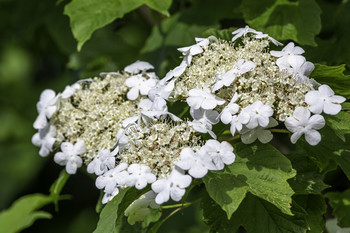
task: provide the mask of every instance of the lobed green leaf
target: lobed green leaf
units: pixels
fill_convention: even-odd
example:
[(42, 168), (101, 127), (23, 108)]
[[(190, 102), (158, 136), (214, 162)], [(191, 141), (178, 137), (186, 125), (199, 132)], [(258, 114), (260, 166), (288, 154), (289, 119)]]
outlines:
[(300, 44), (316, 46), (317, 45), (314, 39), (316, 35), (320, 33), (321, 27), (321, 17), (320, 19), (321, 10), (318, 5), (314, 0), (293, 1), (283, 0), (262, 0), (258, 1), (252, 0), (242, 0), (241, 10), (246, 22), (253, 28), (268, 34), (278, 40), (294, 40)]
[(291, 215), (290, 205), (292, 201), (291, 197), (294, 193), (287, 180), (295, 176), (295, 172), (292, 168), (290, 161), (274, 147), (268, 144), (255, 143), (251, 145), (246, 145), (242, 143), (234, 145), (236, 157), (236, 161), (232, 164), (228, 166), (222, 171), (209, 172), (203, 179), (210, 197), (217, 202), (226, 213), (229, 219), (234, 213), (248, 192), (253, 194), (275, 205), (284, 213)]
[(46, 196), (42, 194), (32, 194), (28, 195), (22, 197), (15, 201), (9, 209), (0, 212), (0, 233), (11, 233), (18, 232), (30, 226), (38, 219), (49, 219), (52, 217), (49, 213), (42, 211), (35, 211), (53, 201), (51, 196)]

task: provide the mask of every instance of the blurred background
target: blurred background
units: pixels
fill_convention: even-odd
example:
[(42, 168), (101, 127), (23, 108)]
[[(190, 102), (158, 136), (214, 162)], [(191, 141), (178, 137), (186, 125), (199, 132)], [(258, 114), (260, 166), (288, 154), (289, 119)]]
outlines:
[[(39, 148), (31, 144), (31, 138), (35, 131), (32, 126), (37, 115), (36, 104), (42, 91), (48, 88), (59, 92), (69, 85), (80, 79), (96, 76), (101, 72), (121, 71), (125, 66), (138, 60), (144, 60), (153, 64), (159, 77), (163, 77), (168, 70), (180, 63), (180, 54), (176, 48), (194, 44), (194, 37), (201, 37), (206, 30), (213, 28), (243, 27), (246, 25), (239, 7), (242, 1), (216, 0), (173, 0), (170, 10), (170, 17), (163, 16), (145, 6), (140, 7), (95, 32), (90, 40), (86, 42), (81, 51), (77, 52), (77, 43), (74, 39), (70, 27), (68, 16), (63, 14), (64, 6), (70, 1), (42, 0), (0, 0), (0, 211), (9, 207), (14, 200), (21, 196), (32, 193), (42, 193), (46, 194), (62, 168), (53, 162), (52, 155), (44, 159), (38, 155)], [(96, 225), (98, 218), (95, 209), (99, 194), (92, 179), (80, 171), (69, 179), (63, 193), (72, 195), (72, 200), (60, 201), (60, 210), (56, 213), (51, 205), (46, 209), (53, 214), (53, 220), (40, 220), (23, 232), (92, 232)], [(321, 17), (322, 29), (315, 39), (317, 46), (301, 46), (306, 50), (305, 57), (311, 62), (331, 65), (350, 64), (350, 5), (349, 1), (317, 0), (322, 12)], [(187, 218), (183, 218), (181, 213), (169, 221), (159, 232), (204, 232), (208, 230), (201, 222), (197, 207), (184, 210)], [(334, 184), (338, 191), (342, 191), (349, 184), (342, 181), (347, 178), (338, 170), (329, 174), (327, 179)]]

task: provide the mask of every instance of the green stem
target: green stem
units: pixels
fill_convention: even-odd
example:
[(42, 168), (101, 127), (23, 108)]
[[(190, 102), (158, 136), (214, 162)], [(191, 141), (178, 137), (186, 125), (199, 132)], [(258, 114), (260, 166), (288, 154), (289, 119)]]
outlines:
[(241, 136), (242, 135), (238, 135), (231, 137), (224, 140), (225, 141), (229, 142), (232, 141), (233, 141), (240, 138)]
[(284, 129), (268, 129), (272, 132), (279, 133), (290, 133), (288, 130)]
[(165, 209), (180, 208), (180, 209), (188, 207), (196, 203), (202, 199), (200, 198), (192, 202), (188, 202), (184, 203), (171, 205), (163, 206), (159, 207), (162, 209)]

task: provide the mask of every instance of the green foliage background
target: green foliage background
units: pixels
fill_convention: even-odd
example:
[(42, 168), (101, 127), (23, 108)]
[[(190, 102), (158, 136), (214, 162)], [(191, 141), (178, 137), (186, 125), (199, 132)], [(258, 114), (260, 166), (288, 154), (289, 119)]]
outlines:
[[(75, 0), (71, 1), (53, 0), (0, 0), (0, 210), (9, 208), (13, 202), (21, 196), (33, 193), (49, 194), (50, 187), (62, 169), (52, 161), (52, 157), (42, 158), (38, 155), (38, 149), (31, 144), (31, 138), (35, 131), (32, 126), (37, 114), (35, 106), (41, 92), (46, 88), (62, 91), (65, 86), (83, 78), (87, 78), (103, 72), (121, 70), (127, 65), (137, 60), (144, 60), (153, 64), (160, 78), (180, 61), (178, 48), (193, 44), (194, 38), (214, 34), (219, 37), (226, 38), (234, 28), (248, 25), (284, 42), (292, 40), (300, 44), (306, 51), (305, 56), (309, 61), (319, 64), (313, 74), (322, 83), (327, 82), (337, 93), (350, 98), (348, 68), (350, 64), (350, 1), (316, 0), (214, 0)], [(350, 203), (350, 165), (349, 152), (339, 151), (345, 145), (349, 146), (348, 117), (343, 114), (339, 118), (329, 117), (330, 126), (322, 131), (324, 141), (329, 140), (334, 147), (326, 148), (317, 147), (305, 149), (310, 157), (301, 159), (297, 152), (286, 159), (277, 150), (268, 156), (280, 158), (280, 177), (257, 190), (253, 183), (263, 174), (268, 174), (275, 168), (269, 164), (250, 164), (250, 166), (262, 166), (263, 173), (254, 174), (246, 180), (240, 179), (239, 172), (250, 168), (246, 162), (259, 155), (246, 152), (238, 146), (238, 161), (227, 169), (237, 172), (235, 179), (243, 184), (229, 194), (239, 202), (227, 204), (215, 194), (216, 174), (212, 173), (204, 179), (210, 196), (207, 201), (186, 209), (169, 219), (158, 232), (183, 233), (209, 232), (209, 227), (202, 222), (203, 215), (213, 231), (221, 225), (220, 232), (224, 232), (225, 226), (230, 226), (226, 232), (232, 232), (241, 225), (250, 232), (283, 232), (283, 228), (263, 229), (253, 229), (258, 226), (252, 222), (272, 222), (280, 221), (298, 232), (304, 232), (311, 226), (315, 226), (315, 232), (322, 232), (319, 213), (325, 213), (328, 218), (332, 210), (326, 211), (326, 204), (319, 195), (321, 191), (332, 191), (326, 196), (339, 219), (342, 227), (350, 227), (349, 206), (341, 203)], [(60, 201), (57, 213), (53, 204), (44, 207), (45, 212), (36, 210), (46, 204), (50, 198), (57, 198), (61, 190), (51, 191), (57, 195), (46, 196), (34, 195), (26, 197), (33, 205), (22, 207), (32, 214), (32, 219), (14, 222), (25, 227), (38, 218), (53, 218), (49, 220), (39, 220), (22, 232), (91, 232), (96, 228), (99, 216), (94, 210), (100, 194), (94, 185), (94, 179), (81, 171), (69, 179), (62, 193), (71, 195), (71, 200)], [(292, 202), (303, 209), (292, 210), (295, 215), (292, 222), (289, 215), (290, 186), (280, 191), (287, 196), (272, 206), (269, 202), (274, 194), (269, 192), (269, 186), (286, 180), (295, 175), (294, 168), (301, 172), (288, 181), (298, 195)], [(334, 138), (331, 133), (332, 127), (337, 130), (339, 140)], [(262, 220), (259, 216), (266, 216), (266, 211), (273, 214)], [(339, 119), (347, 123), (339, 125)], [(309, 211), (306, 220), (304, 210)], [(221, 208), (216, 204), (223, 201)], [(131, 232), (130, 228), (120, 231)], [(248, 215), (251, 219), (241, 218)], [(242, 207), (236, 210), (240, 202)], [(194, 195), (199, 195), (194, 188)], [(219, 31), (215, 29), (232, 29)], [(326, 66), (337, 66), (330, 69)], [(349, 105), (343, 105), (349, 110)], [(22, 218), (15, 213), (16, 218)], [(319, 167), (320, 173), (315, 172)], [(302, 141), (299, 146), (303, 148)]]

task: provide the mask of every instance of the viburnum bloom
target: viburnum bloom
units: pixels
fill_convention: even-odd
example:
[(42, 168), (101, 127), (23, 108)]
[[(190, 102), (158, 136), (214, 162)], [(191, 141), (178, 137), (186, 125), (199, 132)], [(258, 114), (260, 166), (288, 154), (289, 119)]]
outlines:
[(128, 166), (126, 163), (121, 163), (117, 165), (117, 166), (103, 174), (98, 177), (97, 178), (95, 183), (97, 188), (100, 189), (104, 189), (105, 193), (112, 193), (117, 189), (117, 185), (124, 185), (126, 180), (127, 180), (129, 174), (126, 170)]
[(335, 94), (333, 90), (327, 85), (322, 85), (320, 86), (319, 86), (317, 91), (312, 91), (308, 92), (305, 96), (305, 102), (309, 105), (309, 109), (312, 113), (316, 114), (320, 114), (323, 112), (322, 111), (327, 114), (334, 115), (338, 114), (341, 110), (341, 106), (340, 104), (344, 102), (346, 100), (343, 96), (333, 95)]
[(212, 110), (208, 110), (198, 109), (197, 110), (190, 108), (190, 113), (194, 120), (192, 122), (188, 122), (188, 124), (194, 128), (197, 132), (204, 133), (208, 133), (214, 138), (216, 138), (216, 136), (212, 130), (212, 126), (213, 124), (217, 124), (219, 121), (218, 116), (219, 118), (219, 113), (216, 111)]
[(62, 166), (66, 166), (66, 170), (68, 174), (75, 174), (77, 169), (78, 168), (82, 166), (82, 159), (79, 155), (86, 152), (86, 146), (84, 142), (85, 141), (79, 140), (73, 145), (69, 142), (63, 142), (61, 145), (61, 151), (63, 152), (57, 152), (54, 156), (54, 161), (58, 164)]
[(204, 150), (207, 155), (209, 155), (215, 167), (216, 168), (212, 170), (221, 170), (224, 168), (225, 164), (228, 165), (232, 164), (235, 160), (235, 154), (233, 153), (233, 149), (232, 145), (225, 141), (221, 142), (221, 144), (218, 140), (209, 139), (206, 143), (200, 150)]
[(267, 143), (271, 141), (273, 137), (273, 134), (267, 129), (274, 127), (278, 125), (278, 122), (274, 119), (271, 117), (270, 116), (270, 121), (268, 125), (265, 127), (257, 126), (256, 128), (250, 129), (246, 127), (245, 127), (240, 131), (241, 135), (241, 139), (243, 143), (247, 144), (251, 144), (252, 143), (258, 139), (261, 143)]
[(59, 94), (57, 97), (56, 94), (53, 90), (47, 89), (41, 93), (39, 102), (37, 104), (37, 110), (39, 114), (35, 121), (33, 125), (35, 129), (42, 129), (46, 127), (48, 123), (48, 118), (49, 120), (56, 111), (58, 110)]
[(279, 46), (283, 45), (282, 43), (271, 37), (267, 34), (263, 34), (262, 32), (258, 32), (255, 36), (255, 38), (259, 39), (264, 38), (268, 38), (271, 42), (277, 46)]
[(147, 79), (140, 74), (138, 75), (136, 75), (129, 78), (125, 81), (125, 85), (130, 88), (131, 88), (127, 94), (127, 98), (130, 100), (135, 100), (138, 98), (139, 94), (143, 95), (147, 95), (149, 90), (156, 86), (157, 80), (153, 78), (151, 78)]
[(195, 38), (195, 39), (197, 43), (194, 45), (181, 48), (178, 48), (178, 52), (179, 51), (185, 56), (184, 59), (185, 60), (187, 65), (190, 65), (192, 60), (192, 56), (195, 55), (202, 53), (203, 51), (202, 47), (203, 47), (209, 44), (209, 40), (205, 38)]
[(287, 129), (293, 133), (291, 137), (291, 141), (293, 144), (305, 133), (305, 138), (307, 142), (311, 145), (316, 145), (320, 142), (321, 138), (320, 132), (316, 131), (324, 127), (325, 123), (323, 116), (319, 115), (313, 115), (312, 117), (310, 112), (307, 108), (303, 107), (299, 107), (295, 109), (292, 117), (288, 117), (285, 121), (285, 125)]
[(113, 168), (114, 168), (115, 164), (115, 156), (118, 152), (119, 151), (119, 147), (118, 146), (115, 150), (111, 151), (108, 149), (102, 149), (92, 161), (88, 164), (87, 169), (88, 173), (95, 173), (96, 175), (100, 175), (104, 173)]
[(225, 124), (229, 124), (232, 120), (234, 115), (238, 113), (239, 109), (239, 105), (234, 102), (236, 102), (238, 98), (238, 94), (236, 93), (235, 93), (229, 104), (226, 106), (224, 108), (220, 114), (220, 118), (223, 123)]
[(151, 169), (147, 166), (145, 165), (135, 164), (131, 164), (128, 168), (129, 176), (127, 180), (126, 185), (130, 187), (133, 186), (134, 186), (138, 189), (142, 189), (147, 186), (147, 183), (152, 183), (156, 180), (156, 176), (155, 175), (151, 173)]
[(192, 177), (197, 178), (201, 178), (205, 176), (207, 174), (208, 170), (215, 170), (215, 166), (212, 161), (211, 157), (207, 155), (205, 150), (200, 150), (196, 152), (195, 152), (190, 148), (183, 148), (180, 154), (180, 159), (178, 162), (174, 163), (179, 167), (184, 170), (188, 170), (188, 172)]
[(233, 115), (232, 118), (231, 123), (230, 121), (231, 126), (230, 127), (230, 131), (233, 137), (235, 135), (236, 131), (240, 132), (242, 130), (243, 126), (244, 125), (248, 123), (250, 119), (250, 116), (248, 112), (244, 109), (237, 115)]
[(289, 42), (282, 50), (283, 51), (270, 51), (270, 54), (275, 57), (278, 57), (276, 63), (279, 67), (281, 70), (290, 68), (291, 64), (296, 63), (303, 63), (305, 62), (305, 58), (300, 55), (305, 52), (301, 47), (297, 46), (295, 46), (293, 42)]
[(52, 152), (52, 148), (56, 140), (56, 128), (54, 125), (50, 124), (49, 124), (44, 128), (39, 130), (32, 138), (32, 143), (37, 146), (40, 147), (39, 154), (40, 156), (45, 157), (51, 152)]
[(129, 65), (124, 68), (124, 71), (129, 73), (132, 74), (137, 74), (141, 72), (148, 71), (146, 70), (154, 69), (153, 65), (150, 64), (150, 63), (142, 61), (137, 61), (132, 64)]
[(191, 184), (192, 180), (191, 176), (183, 174), (185, 173), (179, 169), (175, 167), (167, 178), (156, 180), (152, 185), (152, 189), (157, 195), (155, 199), (155, 202), (160, 205), (161, 204), (168, 201), (170, 197), (173, 201), (180, 201), (183, 196), (185, 193), (185, 188), (186, 188)]
[(197, 88), (189, 90), (189, 96), (186, 100), (189, 106), (194, 109), (198, 109), (201, 108), (207, 110), (211, 110), (215, 108), (216, 106), (221, 105), (225, 103), (225, 100), (222, 99), (218, 97), (211, 93), (208, 87), (203, 87), (203, 89), (197, 89)]
[(314, 69), (315, 67), (313, 63), (305, 61), (303, 62), (301, 62), (297, 60), (294, 61), (296, 62), (291, 62), (291, 67), (288, 72), (294, 76), (292, 77), (300, 82), (305, 82), (309, 80), (308, 76), (309, 76)]
[(255, 63), (251, 61), (246, 61), (245, 63), (244, 59), (239, 59), (235, 65), (235, 67), (229, 71), (221, 75), (217, 75), (216, 78), (217, 79), (215, 85), (214, 85), (212, 90), (215, 91), (216, 91), (223, 87), (224, 86), (229, 86), (235, 81), (236, 77), (248, 72), (252, 70), (256, 65)]
[(61, 94), (61, 98), (63, 98), (63, 99), (71, 97), (75, 92), (76, 90), (81, 89), (81, 85), (78, 83), (76, 83), (70, 86), (66, 86), (64, 90)]
[(270, 118), (273, 114), (273, 109), (268, 105), (263, 104), (261, 101), (257, 101), (252, 104), (246, 107), (246, 110), (249, 115), (250, 115), (250, 119), (246, 127), (250, 129), (256, 128), (258, 126), (266, 127), (268, 125), (269, 121), (269, 116)]
[(262, 32), (259, 32), (253, 29), (248, 26), (243, 27), (245, 28), (240, 28), (232, 32), (233, 35), (236, 35), (232, 38), (232, 42), (236, 40), (238, 38), (244, 36), (248, 33), (258, 34)]

